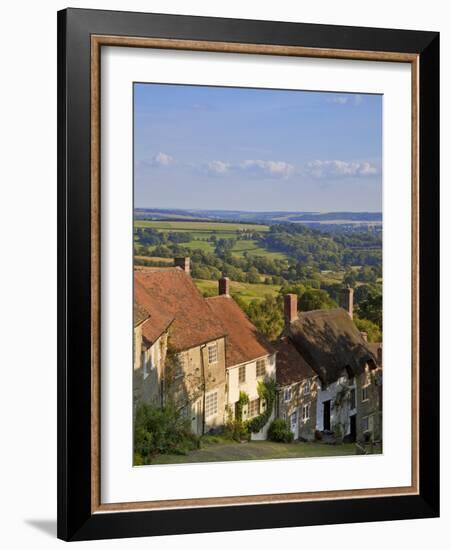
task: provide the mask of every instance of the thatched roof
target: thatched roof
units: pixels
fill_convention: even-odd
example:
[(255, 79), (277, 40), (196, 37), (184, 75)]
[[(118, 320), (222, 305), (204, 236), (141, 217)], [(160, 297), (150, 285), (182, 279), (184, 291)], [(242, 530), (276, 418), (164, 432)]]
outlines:
[(276, 378), (277, 384), (281, 386), (293, 384), (315, 376), (316, 374), (301, 354), (297, 350), (288, 337), (281, 337), (274, 345), (277, 352), (276, 361)]
[(344, 368), (354, 375), (360, 375), (364, 370), (367, 362), (372, 366), (376, 366), (376, 359), (347, 312), (340, 308), (329, 310), (317, 310), (300, 313), (297, 320), (291, 323), (287, 335), (308, 363), (316, 372), (325, 384), (333, 383), (340, 377)]

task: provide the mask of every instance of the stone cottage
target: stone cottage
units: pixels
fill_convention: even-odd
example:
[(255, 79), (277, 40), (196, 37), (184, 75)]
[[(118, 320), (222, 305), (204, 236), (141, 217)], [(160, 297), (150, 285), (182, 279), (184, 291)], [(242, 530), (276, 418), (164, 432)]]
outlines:
[(318, 390), (316, 396), (316, 430), (321, 433), (332, 434), (337, 438), (352, 441), (363, 441), (368, 437), (364, 434), (368, 431), (367, 418), (375, 412), (367, 411), (362, 415), (367, 400), (371, 403), (372, 411), (374, 407), (381, 407), (381, 401), (375, 405), (373, 399), (369, 400), (368, 395), (373, 394), (377, 385), (377, 360), (365, 339), (352, 321), (352, 289), (346, 289), (342, 304), (347, 307), (334, 309), (297, 312), (297, 295), (291, 294), (284, 296), (286, 325), (284, 334), (315, 372), (318, 377)]
[[(226, 368), (225, 357), (225, 346), (226, 332), (207, 304), (190, 277), (189, 257), (175, 260), (176, 266), (171, 268), (154, 268), (140, 270), (134, 272), (135, 300), (148, 317), (138, 328), (142, 333), (141, 360), (137, 362), (139, 339), (135, 334), (134, 394), (136, 399), (142, 399), (163, 405), (170, 402), (190, 420), (192, 431), (199, 435), (222, 426), (224, 421)], [(149, 372), (154, 375), (149, 379)]]
[(293, 434), (293, 438), (308, 441), (313, 440), (315, 436), (317, 407), (316, 406), (316, 399), (320, 383), (318, 376), (295, 347), (288, 337), (282, 337), (274, 346), (277, 352), (277, 370), (276, 374), (277, 388), (277, 416), (286, 420)]
[[(251, 322), (242, 310), (230, 295), (230, 283), (228, 277), (222, 277), (218, 284), (219, 295), (205, 299), (213, 315), (219, 320), (226, 334), (226, 419), (235, 417), (242, 392), (247, 396), (248, 402), (243, 406), (242, 415), (243, 420), (248, 420), (263, 413), (267, 405), (266, 401), (259, 396), (259, 384), (275, 378), (276, 368), (275, 350)], [(267, 431), (270, 423), (274, 416), (274, 409), (265, 426), (257, 433), (251, 435), (253, 439), (266, 439)]]

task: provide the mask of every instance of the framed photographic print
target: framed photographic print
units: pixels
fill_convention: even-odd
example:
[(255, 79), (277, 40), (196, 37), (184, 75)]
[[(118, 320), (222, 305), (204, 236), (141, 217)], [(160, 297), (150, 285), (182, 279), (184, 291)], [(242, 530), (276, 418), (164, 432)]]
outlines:
[(59, 228), (58, 537), (74, 540), (432, 517), (439, 514), (438, 359), (438, 275), (439, 35), (431, 32), (70, 9), (58, 13), (59, 127)]

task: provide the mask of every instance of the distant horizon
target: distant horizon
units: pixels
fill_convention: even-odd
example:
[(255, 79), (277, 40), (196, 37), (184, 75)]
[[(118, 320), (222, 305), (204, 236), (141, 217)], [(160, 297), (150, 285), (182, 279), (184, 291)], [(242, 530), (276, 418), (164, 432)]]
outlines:
[(370, 94), (260, 89), (141, 83), (134, 83), (134, 185), (135, 207), (169, 209), (175, 198), (186, 209), (211, 210), (237, 210), (259, 212), (378, 212), (382, 210), (382, 96)]
[(309, 214), (307, 213), (316, 214), (326, 214), (330, 213), (332, 214), (341, 213), (360, 214), (364, 213), (375, 214), (382, 214), (383, 210), (341, 210), (343, 209), (335, 210), (287, 210), (277, 209), (273, 210), (269, 209), (264, 210), (260, 209), (215, 208), (217, 207), (207, 208), (192, 208), (175, 206), (171, 207), (138, 206), (134, 206), (134, 209), (146, 210), (165, 211), (177, 210), (186, 211), (196, 211), (203, 212), (207, 211), (228, 212), (251, 213), (290, 213)]

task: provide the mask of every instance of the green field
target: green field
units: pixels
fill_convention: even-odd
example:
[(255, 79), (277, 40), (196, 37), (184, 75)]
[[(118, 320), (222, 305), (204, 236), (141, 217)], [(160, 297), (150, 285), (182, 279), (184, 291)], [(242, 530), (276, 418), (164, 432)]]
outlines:
[(194, 233), (199, 232), (205, 234), (205, 232), (210, 233), (222, 232), (227, 233), (233, 233), (249, 231), (253, 231), (264, 232), (269, 231), (269, 226), (265, 225), (257, 224), (227, 223), (221, 222), (178, 221), (174, 222), (170, 221), (161, 221), (135, 220), (135, 227), (149, 227), (163, 231), (180, 231)]
[(330, 445), (322, 443), (304, 443), (296, 442), (284, 444), (267, 441), (253, 441), (244, 443), (222, 442), (216, 443), (203, 443), (201, 449), (189, 452), (185, 455), (159, 455), (152, 460), (152, 464), (167, 464), (213, 462), (252, 460), (322, 457), (356, 455), (356, 446), (352, 444)]
[[(201, 250), (205, 252), (213, 253), (215, 249), (215, 243), (208, 238), (214, 236), (218, 239), (230, 239), (237, 238), (244, 233), (251, 232), (267, 232), (270, 226), (258, 224), (226, 223), (220, 222), (160, 221), (135, 220), (135, 228), (152, 228), (164, 233), (173, 232), (178, 232), (189, 233), (192, 240), (187, 243), (182, 243), (182, 246), (191, 250)], [(240, 238), (235, 244), (231, 251), (236, 257), (241, 257), (246, 253), (252, 256), (264, 257), (275, 260), (288, 260), (287, 255), (281, 252), (272, 252), (259, 245), (257, 240), (249, 239), (241, 240)], [(149, 253), (152, 253), (153, 247), (149, 247)]]
[[(246, 302), (249, 302), (253, 300), (263, 300), (267, 294), (274, 297), (278, 295), (280, 289), (280, 285), (259, 284), (243, 283), (234, 281), (230, 281), (230, 288), (231, 294), (238, 296)], [(195, 279), (194, 281), (199, 290), (204, 294), (210, 296), (216, 295), (218, 290), (218, 285), (217, 281)]]

